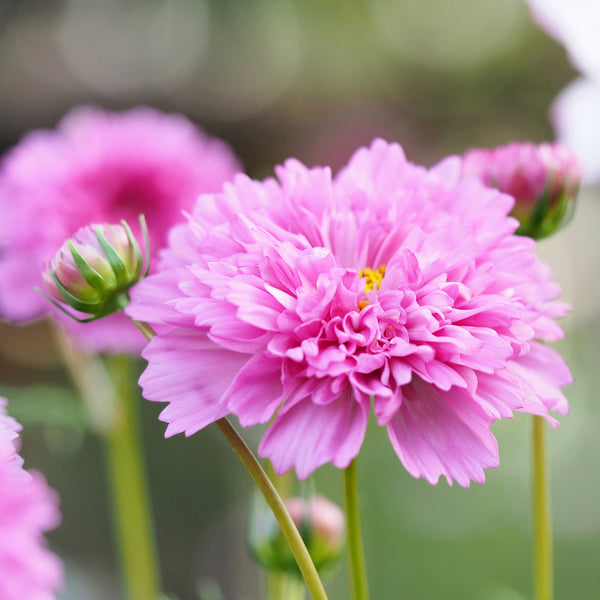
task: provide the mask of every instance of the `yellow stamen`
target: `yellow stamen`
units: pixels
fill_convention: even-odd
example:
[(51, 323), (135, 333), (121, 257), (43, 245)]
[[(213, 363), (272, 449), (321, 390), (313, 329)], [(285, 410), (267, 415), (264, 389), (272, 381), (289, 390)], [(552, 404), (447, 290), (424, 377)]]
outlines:
[[(365, 294), (370, 291), (379, 289), (382, 280), (385, 274), (386, 269), (386, 265), (381, 265), (378, 269), (374, 270), (368, 267), (359, 270), (358, 273), (359, 277), (366, 279)], [(358, 305), (359, 311), (366, 307), (369, 303), (367, 300), (361, 300)]]

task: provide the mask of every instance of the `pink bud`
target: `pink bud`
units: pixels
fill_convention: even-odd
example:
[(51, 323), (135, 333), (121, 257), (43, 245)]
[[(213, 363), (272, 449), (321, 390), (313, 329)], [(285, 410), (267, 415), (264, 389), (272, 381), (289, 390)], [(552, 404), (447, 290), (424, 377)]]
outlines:
[[(289, 513), (304, 541), (315, 566), (322, 576), (334, 570), (345, 544), (345, 519), (340, 507), (321, 496), (315, 496), (307, 499), (300, 497), (287, 498), (284, 502)], [(248, 544), (255, 559), (265, 568), (299, 574), (297, 563), (271, 511), (262, 499), (256, 499), (250, 517), (248, 532)]]
[(128, 302), (127, 290), (141, 278), (143, 261), (139, 247), (125, 222), (119, 225), (92, 225), (80, 228), (71, 239), (67, 240), (52, 259), (42, 275), (47, 289), (53, 297), (79, 311), (92, 315), (97, 318), (120, 309)]
[(570, 213), (569, 207), (575, 199), (581, 179), (581, 167), (577, 156), (570, 150), (556, 143), (547, 143), (539, 144), (513, 142), (507, 145), (491, 149), (471, 149), (463, 156), (462, 179), (477, 179), (489, 187), (493, 187), (515, 198), (515, 206), (512, 214), (521, 221), (522, 229), (518, 232), (535, 238), (544, 237), (555, 232)]
[(292, 519), (299, 528), (304, 520), (308, 520), (314, 535), (317, 537), (329, 547), (337, 549), (343, 545), (345, 538), (345, 522), (343, 514), (340, 508), (335, 504), (322, 496), (314, 496), (307, 501), (301, 498), (292, 497), (284, 501)]

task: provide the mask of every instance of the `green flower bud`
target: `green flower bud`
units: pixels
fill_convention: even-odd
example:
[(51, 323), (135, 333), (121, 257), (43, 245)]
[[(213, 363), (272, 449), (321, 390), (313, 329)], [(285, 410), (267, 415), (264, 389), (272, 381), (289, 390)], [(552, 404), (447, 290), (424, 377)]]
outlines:
[[(338, 506), (322, 496), (315, 496), (308, 499), (292, 497), (284, 501), (290, 515), (297, 527), (316, 568), (322, 576), (334, 570), (345, 544), (345, 522), (343, 513)], [(301, 576), (299, 568), (284, 536), (274, 516), (262, 498), (257, 498), (251, 512), (248, 533), (248, 542), (252, 555), (259, 564), (269, 570), (281, 571)]]
[[(120, 225), (111, 224), (86, 226), (79, 229), (71, 239), (67, 240), (47, 265), (42, 275), (47, 290), (54, 299), (48, 298), (59, 308), (77, 320), (91, 321), (123, 309), (129, 302), (128, 290), (144, 276), (143, 270), (144, 260), (139, 246), (126, 222), (122, 221)], [(64, 305), (91, 316), (87, 319), (80, 319), (68, 311)], [(146, 255), (148, 255), (147, 235), (144, 219), (139, 218), (146, 240)]]

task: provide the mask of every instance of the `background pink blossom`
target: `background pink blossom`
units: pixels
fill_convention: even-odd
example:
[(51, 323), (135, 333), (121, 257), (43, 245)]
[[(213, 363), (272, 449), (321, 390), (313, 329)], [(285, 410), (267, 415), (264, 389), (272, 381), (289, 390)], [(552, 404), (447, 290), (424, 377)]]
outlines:
[[(183, 116), (163, 114), (150, 108), (138, 108), (122, 113), (109, 113), (93, 108), (79, 108), (70, 112), (53, 131), (33, 131), (5, 156), (0, 165), (0, 316), (13, 321), (26, 321), (47, 313), (52, 307), (34, 288), (41, 287), (41, 274), (44, 264), (79, 227), (93, 223), (116, 223), (125, 218), (139, 238), (138, 215), (144, 213), (149, 227), (152, 256), (165, 244), (168, 228), (182, 219), (182, 210), (191, 207), (199, 192), (215, 192), (240, 169), (238, 161), (225, 143), (208, 137)], [(100, 323), (79, 325), (65, 318), (65, 325), (81, 345), (104, 351), (134, 350), (143, 344), (142, 336), (127, 325), (120, 314)]]
[(37, 472), (26, 472), (21, 467), (22, 461), (17, 452), (19, 424), (5, 414), (6, 401), (0, 397), (0, 597), (4, 600), (52, 600), (63, 581), (63, 568), (59, 559), (47, 549), (43, 533), (57, 526), (60, 520), (57, 494), (47, 486), (44, 476)]
[[(259, 453), (272, 461), (278, 474), (294, 468), (302, 480), (327, 461), (344, 469), (360, 451), (371, 409), (386, 431), (397, 454), (411, 475), (436, 483), (441, 475), (464, 486), (484, 480), (484, 468), (498, 465), (497, 445), (489, 425), (515, 410), (548, 416), (548, 410), (566, 413), (569, 407), (559, 388), (570, 382), (570, 373), (558, 353), (534, 340), (556, 340), (563, 334), (553, 319), (566, 313), (566, 305), (554, 301), (559, 292), (548, 268), (536, 258), (534, 240), (513, 235), (517, 222), (507, 216), (515, 200), (476, 181), (461, 181), (461, 159), (451, 157), (429, 171), (407, 162), (400, 146), (379, 140), (357, 152), (334, 180), (328, 168), (309, 169), (294, 159), (277, 169), (278, 178), (257, 182), (239, 174), (222, 194), (201, 196), (188, 223), (174, 228), (158, 274), (137, 285), (128, 314), (155, 325), (159, 333), (142, 354), (150, 362), (140, 381), (147, 399), (169, 403), (160, 418), (168, 423), (167, 435), (183, 432), (189, 435), (230, 412), (238, 416), (243, 427), (274, 420), (261, 441)], [(360, 269), (387, 267), (379, 289), (366, 289)]]
[(523, 209), (539, 200), (546, 188), (550, 204), (556, 203), (565, 191), (568, 196), (575, 196), (581, 177), (581, 168), (576, 155), (570, 150), (556, 143), (545, 143), (537, 145), (529, 142), (512, 142), (503, 146), (488, 149), (478, 148), (469, 150), (463, 157), (463, 173), (465, 177), (476, 177), (486, 185), (497, 188), (515, 199), (517, 207)]

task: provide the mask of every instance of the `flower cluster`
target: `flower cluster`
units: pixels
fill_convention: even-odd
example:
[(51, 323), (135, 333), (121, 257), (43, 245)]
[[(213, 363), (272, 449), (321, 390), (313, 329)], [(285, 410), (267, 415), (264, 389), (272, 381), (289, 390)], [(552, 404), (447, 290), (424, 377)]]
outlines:
[(371, 409), (386, 431), (399, 458), (411, 474), (435, 484), (441, 475), (464, 486), (484, 480), (484, 468), (498, 466), (497, 443), (489, 428), (494, 421), (518, 411), (542, 415), (555, 424), (548, 410), (564, 414), (569, 406), (559, 388), (570, 382), (570, 372), (558, 354), (539, 340), (556, 340), (563, 334), (553, 319), (567, 312), (548, 268), (535, 256), (535, 241), (513, 234), (519, 223), (509, 215), (515, 199), (462, 175), (463, 161), (453, 156), (428, 171), (407, 161), (400, 146), (376, 140), (369, 149), (360, 149), (335, 179), (328, 168), (309, 168), (292, 159), (277, 169), (278, 180), (253, 181), (241, 174), (219, 194), (201, 195), (187, 223), (173, 229), (158, 272), (134, 287), (128, 312), (133, 318), (153, 324), (159, 333), (142, 353), (149, 363), (140, 381), (147, 399), (168, 403), (160, 418), (168, 423), (167, 435), (183, 432), (188, 436), (227, 414), (236, 414), (244, 427), (273, 420), (259, 445), (259, 455), (270, 458), (279, 474), (294, 468), (302, 480), (326, 462), (345, 468), (360, 451)]
[(0, 397), (0, 597), (4, 600), (52, 600), (62, 583), (63, 569), (59, 559), (46, 548), (43, 533), (57, 526), (60, 518), (57, 507), (58, 501), (56, 494), (48, 487), (41, 473), (24, 471), (22, 467), (23, 462), (17, 451), (19, 424), (8, 416), (5, 411), (6, 401)]
[[(140, 229), (135, 226), (140, 214), (146, 215), (153, 258), (165, 244), (169, 227), (182, 220), (182, 211), (191, 207), (200, 192), (219, 192), (223, 183), (239, 171), (239, 163), (225, 143), (208, 137), (182, 116), (162, 114), (149, 108), (138, 108), (122, 113), (108, 113), (92, 108), (80, 108), (69, 113), (54, 131), (36, 131), (27, 136), (0, 162), (0, 316), (12, 321), (26, 321), (46, 314), (52, 307), (34, 288), (41, 285), (41, 274), (44, 264), (76, 230), (91, 223), (118, 223), (125, 218), (134, 228), (134, 233), (141, 245)], [(139, 351), (143, 345), (143, 337), (128, 327), (122, 315), (114, 315), (103, 321), (83, 326), (65, 318), (65, 325), (81, 346), (101, 351)]]

